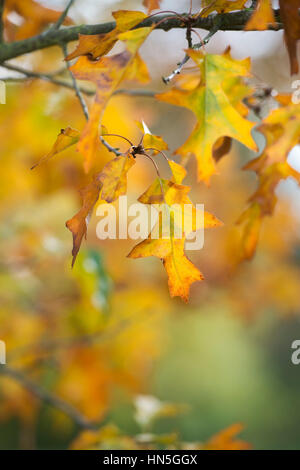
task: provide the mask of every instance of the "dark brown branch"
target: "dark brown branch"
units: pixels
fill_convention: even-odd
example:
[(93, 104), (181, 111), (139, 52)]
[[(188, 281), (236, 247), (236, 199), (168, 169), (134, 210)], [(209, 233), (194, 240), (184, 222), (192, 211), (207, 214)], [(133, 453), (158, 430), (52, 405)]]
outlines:
[[(97, 34), (110, 32), (115, 26), (115, 22), (92, 25), (81, 25), (68, 27), (58, 30), (49, 29), (41, 34), (21, 41), (17, 41), (0, 45), (0, 63), (27, 53), (56, 45), (66, 44), (71, 41), (77, 40), (79, 34)], [(210, 15), (205, 18), (198, 17), (192, 28), (200, 28), (210, 31), (215, 23), (217, 17), (221, 17), (219, 29), (224, 31), (228, 30), (233, 31), (243, 30), (245, 25), (248, 21), (253, 13), (253, 9), (244, 9), (246, 10), (218, 15)], [(186, 27), (180, 18), (174, 15), (174, 18), (170, 18), (168, 14), (161, 14), (144, 20), (136, 28), (157, 24), (157, 28), (167, 31), (174, 28), (184, 28)], [(277, 9), (274, 13), (278, 23), (278, 29), (284, 28), (280, 22), (279, 13)], [(167, 18), (165, 21), (161, 21)]]

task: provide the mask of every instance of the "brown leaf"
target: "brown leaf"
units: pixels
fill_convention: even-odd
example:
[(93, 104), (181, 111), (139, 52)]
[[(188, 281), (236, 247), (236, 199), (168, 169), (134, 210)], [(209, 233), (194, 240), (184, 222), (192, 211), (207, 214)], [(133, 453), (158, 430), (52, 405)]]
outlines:
[(280, 8), (280, 13), (281, 19), (284, 25), (285, 31), (285, 39), (290, 59), (291, 75), (299, 73), (299, 66), (297, 56), (297, 42), (300, 38), (300, 20), (299, 16), (300, 0), (279, 0)]
[(72, 265), (73, 266), (80, 248), (83, 237), (86, 237), (87, 230), (87, 226), (93, 209), (99, 197), (99, 194), (102, 184), (99, 179), (99, 173), (94, 175), (92, 182), (80, 191), (82, 198), (82, 206), (78, 213), (72, 218), (67, 221), (66, 224), (67, 228), (72, 232), (73, 238), (73, 242), (72, 257), (73, 255)]

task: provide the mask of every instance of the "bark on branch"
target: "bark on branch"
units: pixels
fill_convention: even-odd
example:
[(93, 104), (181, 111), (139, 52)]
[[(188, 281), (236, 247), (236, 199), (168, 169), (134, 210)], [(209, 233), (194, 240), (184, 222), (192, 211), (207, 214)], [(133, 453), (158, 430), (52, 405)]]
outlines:
[[(10, 43), (0, 44), (0, 63), (17, 57), (21, 55), (45, 48), (56, 45), (62, 45), (78, 39), (78, 34), (100, 34), (110, 32), (115, 26), (115, 22), (107, 22), (107, 23), (92, 25), (81, 25), (68, 27), (58, 30), (52, 28), (36, 36), (21, 41), (17, 41)], [(219, 30), (228, 31), (234, 31), (243, 30), (245, 25), (253, 13), (252, 8), (240, 11), (217, 15), (214, 14), (204, 18), (199, 17), (193, 25), (193, 28), (200, 28), (210, 31), (213, 27), (218, 17)], [(143, 20), (136, 28), (157, 24), (157, 28), (166, 31), (175, 28), (185, 28), (186, 26), (179, 17), (170, 18), (169, 14), (162, 14)], [(279, 10), (275, 10), (274, 13), (278, 23), (278, 29), (284, 28), (280, 22), (279, 14)], [(165, 18), (169, 18), (164, 21), (161, 21)]]

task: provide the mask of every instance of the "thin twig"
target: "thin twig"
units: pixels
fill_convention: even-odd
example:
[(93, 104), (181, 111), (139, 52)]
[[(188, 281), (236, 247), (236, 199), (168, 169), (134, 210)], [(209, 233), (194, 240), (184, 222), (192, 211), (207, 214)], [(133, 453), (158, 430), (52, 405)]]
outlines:
[(5, 0), (0, 0), (0, 43), (3, 43), (4, 41), (4, 20), (3, 22), (4, 6)]
[[(81, 105), (84, 114), (87, 121), (89, 118), (89, 114), (87, 106), (79, 88), (75, 77), (70, 69), (70, 61), (66, 60), (66, 65), (70, 75), (76, 95)], [(64, 43), (62, 46), (65, 60), (68, 54), (67, 50), (67, 46)]]
[(61, 411), (66, 415), (70, 417), (80, 428), (85, 429), (96, 429), (99, 427), (99, 423), (94, 423), (90, 421), (75, 408), (67, 402), (46, 390), (26, 376), (22, 372), (18, 370), (5, 365), (6, 366), (0, 366), (0, 374), (8, 376), (12, 378), (34, 395), (45, 403)]
[(63, 23), (68, 13), (70, 8), (74, 2), (76, 0), (69, 0), (69, 2), (66, 7), (64, 11), (62, 13), (60, 17), (57, 22), (53, 25), (52, 29), (54, 30), (58, 30)]
[[(198, 49), (202, 47), (207, 44), (213, 35), (215, 35), (220, 28), (220, 16), (217, 22), (217, 20), (212, 28), (202, 41), (198, 43), (193, 45), (192, 49)], [(170, 75), (166, 77), (162, 77), (163, 83), (167, 84), (177, 75), (181, 73), (183, 67), (190, 59), (190, 55), (186, 54), (181, 62), (177, 64), (178, 66)]]
[[(73, 84), (69, 82), (61, 80), (55, 78), (55, 76), (62, 74), (66, 69), (60, 69), (54, 72), (45, 74), (36, 72), (17, 66), (5, 63), (0, 66), (24, 75), (24, 77), (2, 77), (1, 80), (8, 82), (21, 82), (33, 78), (38, 79), (49, 82), (55, 85), (64, 87), (75, 91)], [(137, 97), (148, 97), (150, 98), (155, 96), (157, 92), (151, 90), (135, 89), (119, 89), (114, 91), (112, 95), (125, 95)], [(83, 94), (90, 96), (95, 95), (95, 91), (84, 87), (78, 87), (79, 91)]]
[[(0, 79), (3, 81), (23, 81), (27, 79), (34, 78), (49, 82), (58, 86), (62, 86), (69, 89), (75, 90), (73, 84), (68, 82), (54, 78), (54, 76), (59, 74), (61, 71), (49, 74), (45, 74), (31, 71), (20, 67), (5, 63), (0, 65), (5, 68), (25, 75), (25, 77), (6, 77)], [(80, 91), (88, 95), (93, 95), (95, 91), (82, 88), (80, 88)]]

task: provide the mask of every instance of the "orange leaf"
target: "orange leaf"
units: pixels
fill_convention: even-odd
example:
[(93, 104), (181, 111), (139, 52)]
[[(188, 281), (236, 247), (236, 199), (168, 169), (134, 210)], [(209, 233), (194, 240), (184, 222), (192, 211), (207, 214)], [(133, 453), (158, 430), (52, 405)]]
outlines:
[(271, 26), (275, 26), (276, 23), (273, 12), (272, 4), (271, 0), (259, 0), (258, 4), (255, 11), (250, 19), (245, 26), (245, 30), (267, 30)]
[(66, 224), (67, 228), (72, 232), (73, 238), (73, 242), (72, 257), (73, 255), (72, 266), (73, 266), (80, 248), (82, 240), (85, 235), (86, 238), (87, 229), (87, 225), (93, 209), (99, 197), (99, 193), (101, 188), (101, 183), (99, 179), (99, 173), (94, 175), (92, 182), (80, 191), (83, 200), (82, 207), (78, 213), (72, 218), (67, 221)]
[(160, 8), (160, 4), (161, 0), (144, 0), (143, 3), (144, 6), (148, 9), (148, 13), (151, 13), (152, 11)]
[(287, 46), (290, 59), (291, 71), (291, 75), (299, 73), (299, 66), (297, 56), (297, 42), (300, 38), (300, 23), (299, 16), (300, 0), (279, 0), (280, 8), (280, 13), (281, 19), (284, 25), (285, 31), (285, 39)]

